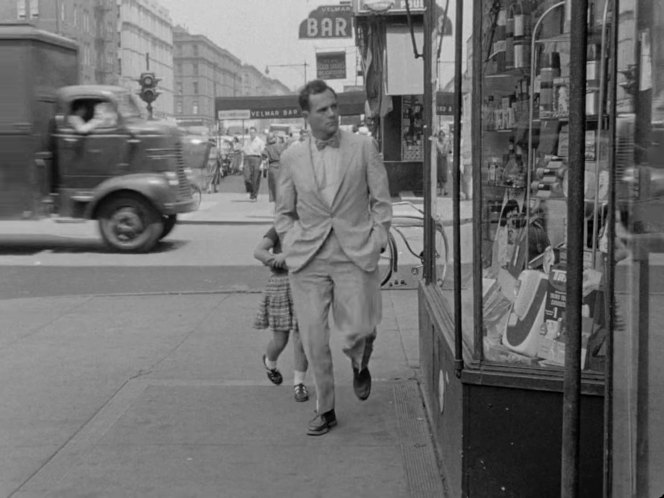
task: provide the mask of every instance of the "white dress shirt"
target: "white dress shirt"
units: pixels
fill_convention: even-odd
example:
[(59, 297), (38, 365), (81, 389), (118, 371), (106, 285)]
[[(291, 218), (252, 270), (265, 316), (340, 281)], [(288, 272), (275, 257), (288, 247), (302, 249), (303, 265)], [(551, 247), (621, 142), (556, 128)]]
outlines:
[(327, 204), (331, 206), (336, 191), (340, 180), (340, 149), (333, 147), (326, 147), (319, 151), (316, 146), (314, 140), (309, 139), (309, 145), (317, 183), (323, 197)]

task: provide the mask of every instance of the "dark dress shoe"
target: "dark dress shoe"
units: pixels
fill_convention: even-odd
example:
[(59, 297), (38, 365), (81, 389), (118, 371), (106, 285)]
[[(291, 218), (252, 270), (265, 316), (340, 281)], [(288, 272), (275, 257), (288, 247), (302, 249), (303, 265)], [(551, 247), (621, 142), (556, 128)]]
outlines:
[(353, 367), (353, 385), (354, 391), (357, 397), (361, 400), (365, 400), (369, 397), (371, 390), (371, 376), (368, 367), (366, 367), (360, 371)]
[(337, 425), (336, 415), (335, 414), (334, 409), (329, 411), (322, 414), (318, 414), (310, 421), (308, 425), (307, 434), (314, 436), (326, 434), (333, 427)]

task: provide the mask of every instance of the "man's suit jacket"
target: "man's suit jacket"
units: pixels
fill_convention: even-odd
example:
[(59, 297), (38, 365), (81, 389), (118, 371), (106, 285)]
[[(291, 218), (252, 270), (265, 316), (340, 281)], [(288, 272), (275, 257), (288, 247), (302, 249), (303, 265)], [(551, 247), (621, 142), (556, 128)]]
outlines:
[(275, 216), (275, 227), (281, 239), (287, 265), (291, 272), (296, 272), (304, 268), (322, 246), (332, 229), (346, 255), (359, 267), (366, 271), (373, 271), (377, 266), (380, 252), (385, 248), (392, 216), (392, 207), (386, 171), (374, 140), (370, 137), (353, 134), (340, 130), (340, 142), (339, 181), (330, 206), (321, 194), (312, 163), (311, 144), (309, 139), (284, 151), (281, 157), (281, 168), (278, 180)]

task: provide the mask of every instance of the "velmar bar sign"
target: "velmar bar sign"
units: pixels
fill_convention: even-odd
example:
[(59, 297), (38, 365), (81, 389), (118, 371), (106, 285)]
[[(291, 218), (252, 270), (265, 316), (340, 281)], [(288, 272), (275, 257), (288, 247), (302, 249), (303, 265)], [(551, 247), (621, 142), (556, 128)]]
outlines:
[(346, 79), (346, 55), (345, 51), (339, 51), (335, 52), (322, 52), (316, 54), (317, 68), (317, 78), (326, 80), (337, 79)]

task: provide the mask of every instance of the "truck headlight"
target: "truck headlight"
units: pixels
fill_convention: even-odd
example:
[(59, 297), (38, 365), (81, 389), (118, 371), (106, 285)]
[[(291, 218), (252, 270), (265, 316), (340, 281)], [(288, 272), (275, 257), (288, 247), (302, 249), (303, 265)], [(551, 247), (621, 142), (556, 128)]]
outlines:
[(170, 187), (176, 187), (179, 185), (179, 181), (176, 173), (171, 171), (167, 171), (169, 172), (164, 172), (164, 176), (165, 176)]

